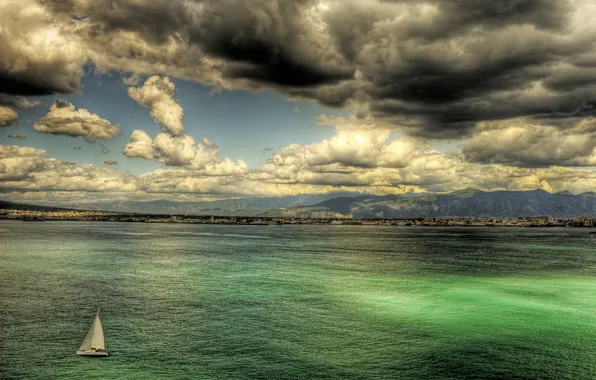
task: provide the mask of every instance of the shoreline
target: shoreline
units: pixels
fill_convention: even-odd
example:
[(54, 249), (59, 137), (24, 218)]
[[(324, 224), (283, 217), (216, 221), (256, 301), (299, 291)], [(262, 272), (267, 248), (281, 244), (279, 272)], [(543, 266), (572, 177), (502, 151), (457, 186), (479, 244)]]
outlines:
[(354, 219), (346, 218), (310, 218), (263, 216), (235, 216), (136, 214), (96, 211), (79, 211), (75, 210), (61, 211), (48, 211), (44, 212), (27, 210), (1, 210), (0, 215), (0, 220), (18, 220), (31, 222), (52, 221), (79, 221), (112, 222), (155, 223), (242, 225), (353, 225), (370, 226), (415, 226), (442, 227), (553, 227), (584, 228), (593, 228), (596, 224), (596, 218), (588, 217), (565, 217), (559, 218), (542, 216), (522, 217), (425, 217), (395, 219), (371, 218)]

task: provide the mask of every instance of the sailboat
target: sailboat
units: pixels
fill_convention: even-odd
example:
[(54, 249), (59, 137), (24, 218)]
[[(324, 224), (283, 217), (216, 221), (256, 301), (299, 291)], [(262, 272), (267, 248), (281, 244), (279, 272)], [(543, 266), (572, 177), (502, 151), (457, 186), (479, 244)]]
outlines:
[(76, 351), (77, 355), (88, 356), (108, 356), (108, 353), (105, 347), (104, 334), (101, 321), (99, 315), (99, 308), (98, 310), (93, 323), (91, 327), (78, 350)]

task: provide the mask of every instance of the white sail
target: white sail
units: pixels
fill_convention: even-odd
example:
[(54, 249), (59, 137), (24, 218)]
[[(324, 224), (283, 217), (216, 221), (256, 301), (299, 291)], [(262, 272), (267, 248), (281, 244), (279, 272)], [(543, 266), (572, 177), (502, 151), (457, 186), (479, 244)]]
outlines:
[(98, 311), (94, 321), (77, 352), (78, 354), (83, 355), (86, 353), (104, 353), (106, 352), (105, 348), (104, 335), (102, 326)]

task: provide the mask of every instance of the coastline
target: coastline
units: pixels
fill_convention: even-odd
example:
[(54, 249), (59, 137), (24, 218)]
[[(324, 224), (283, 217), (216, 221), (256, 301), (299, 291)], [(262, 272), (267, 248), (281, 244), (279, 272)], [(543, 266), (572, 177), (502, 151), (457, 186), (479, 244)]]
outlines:
[(571, 217), (559, 218), (544, 216), (518, 217), (425, 217), (394, 219), (386, 219), (314, 218), (292, 217), (258, 216), (175, 215), (153, 214), (137, 214), (110, 212), (69, 210), (49, 211), (14, 210), (0, 210), (0, 220), (18, 220), (31, 222), (50, 221), (80, 221), (113, 222), (156, 223), (205, 224), (240, 225), (289, 225), (298, 224), (323, 225), (393, 226), (470, 227), (550, 227), (592, 228), (596, 225), (596, 217)]

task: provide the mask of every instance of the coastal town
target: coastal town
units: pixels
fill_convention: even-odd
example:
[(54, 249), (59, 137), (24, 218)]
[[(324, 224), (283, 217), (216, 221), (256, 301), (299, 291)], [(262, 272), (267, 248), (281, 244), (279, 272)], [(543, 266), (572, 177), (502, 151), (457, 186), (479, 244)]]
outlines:
[(528, 217), (506, 218), (483, 217), (423, 218), (395, 219), (365, 219), (333, 218), (299, 218), (255, 216), (247, 217), (196, 215), (137, 214), (99, 211), (65, 210), (40, 211), (36, 210), (7, 210), (0, 210), (0, 219), (17, 220), (34, 222), (47, 221), (84, 221), (160, 223), (209, 224), (264, 225), (308, 224), (351, 225), (380, 226), (447, 226), (510, 227), (569, 227), (592, 228), (596, 223), (596, 218), (584, 217), (556, 218), (550, 217)]

